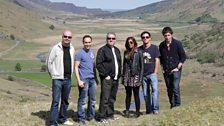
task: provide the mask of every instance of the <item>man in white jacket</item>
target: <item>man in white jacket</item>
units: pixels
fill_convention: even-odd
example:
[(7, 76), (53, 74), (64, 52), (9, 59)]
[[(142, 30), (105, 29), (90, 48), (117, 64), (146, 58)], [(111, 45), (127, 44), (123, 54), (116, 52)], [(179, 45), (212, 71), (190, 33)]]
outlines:
[[(65, 30), (62, 35), (62, 41), (55, 45), (53, 47), (51, 50), (47, 61), (48, 71), (52, 79), (52, 102), (50, 111), (50, 115), (49, 119), (50, 123), (51, 126), (57, 126), (59, 122), (60, 123), (66, 125), (73, 125), (73, 123), (68, 120), (67, 117), (67, 109), (69, 104), (68, 100), (71, 88), (71, 79), (73, 71), (74, 65), (74, 56), (75, 50), (71, 43), (72, 36), (72, 32), (68, 30)], [(61, 99), (60, 111), (58, 113), (58, 108), (60, 101), (60, 97)]]

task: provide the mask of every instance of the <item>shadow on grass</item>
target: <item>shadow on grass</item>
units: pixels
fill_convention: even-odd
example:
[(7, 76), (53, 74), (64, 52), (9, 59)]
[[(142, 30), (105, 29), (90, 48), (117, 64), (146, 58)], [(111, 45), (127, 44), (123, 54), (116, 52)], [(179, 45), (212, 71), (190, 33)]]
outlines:
[[(50, 124), (49, 123), (49, 119), (50, 111), (42, 111), (42, 110), (38, 112), (32, 112), (31, 114), (32, 116), (36, 116), (43, 120), (45, 120), (45, 126), (49, 126)], [(68, 110), (68, 118), (70, 118), (74, 121), (77, 122), (77, 112), (74, 112), (74, 110), (70, 110), (72, 109)]]

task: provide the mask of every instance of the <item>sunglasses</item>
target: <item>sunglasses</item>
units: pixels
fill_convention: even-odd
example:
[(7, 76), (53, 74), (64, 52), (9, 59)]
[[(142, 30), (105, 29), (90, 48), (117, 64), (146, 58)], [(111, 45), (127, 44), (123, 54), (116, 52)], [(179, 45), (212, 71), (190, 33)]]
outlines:
[(133, 41), (129, 41), (129, 44), (133, 44)]
[(62, 37), (70, 39), (73, 37), (71, 36), (67, 36), (65, 35)]
[(116, 38), (112, 38), (108, 37), (107, 40), (116, 40)]
[(140, 38), (145, 39), (149, 39), (151, 37), (147, 36), (143, 36)]

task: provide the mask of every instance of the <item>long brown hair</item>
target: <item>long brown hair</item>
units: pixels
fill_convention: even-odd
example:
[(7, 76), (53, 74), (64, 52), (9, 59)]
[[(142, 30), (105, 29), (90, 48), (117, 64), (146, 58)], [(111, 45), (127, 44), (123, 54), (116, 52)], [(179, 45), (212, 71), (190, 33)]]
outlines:
[[(128, 58), (131, 59), (133, 57), (134, 53), (134, 52), (137, 47), (138, 46), (135, 38), (133, 37), (128, 37), (126, 40), (125, 46), (126, 50), (128, 53)], [(129, 47), (129, 40), (132, 40), (134, 43), (134, 47), (132, 48)]]

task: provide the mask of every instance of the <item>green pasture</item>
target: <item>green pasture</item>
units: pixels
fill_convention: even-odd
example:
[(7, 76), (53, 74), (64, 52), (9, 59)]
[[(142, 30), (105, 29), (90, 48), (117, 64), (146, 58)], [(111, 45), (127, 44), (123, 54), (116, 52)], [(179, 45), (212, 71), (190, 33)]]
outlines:
[(39, 61), (41, 60), (0, 60), (0, 72), (11, 72), (15, 71), (15, 67), (17, 63), (20, 63), (22, 70), (23, 71), (32, 72), (36, 71), (34, 72), (39, 72), (41, 70), (41, 66), (45, 64)]

